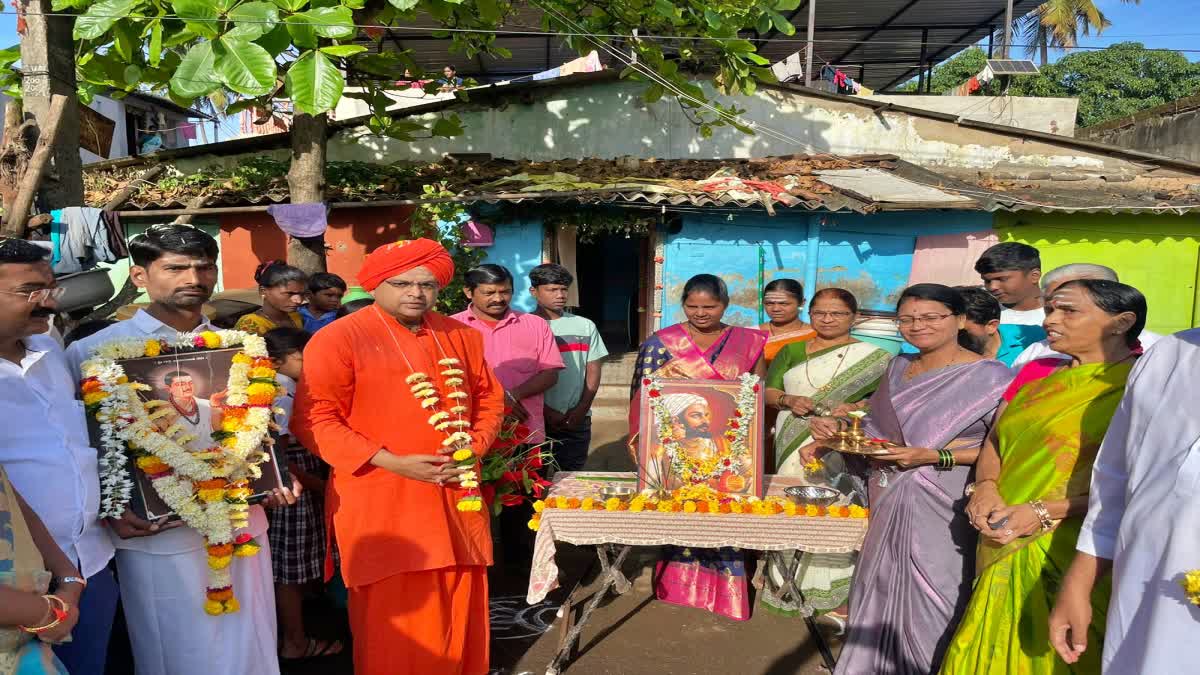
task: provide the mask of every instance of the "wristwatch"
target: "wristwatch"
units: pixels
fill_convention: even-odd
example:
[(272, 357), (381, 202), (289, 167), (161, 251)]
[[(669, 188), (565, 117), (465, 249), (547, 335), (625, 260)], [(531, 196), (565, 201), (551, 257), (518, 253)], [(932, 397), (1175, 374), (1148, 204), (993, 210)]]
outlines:
[(57, 579), (57, 583), (59, 586), (72, 583), (81, 585), (81, 587), (86, 588), (87, 586), (87, 582), (84, 578), (73, 576), (68, 576)]

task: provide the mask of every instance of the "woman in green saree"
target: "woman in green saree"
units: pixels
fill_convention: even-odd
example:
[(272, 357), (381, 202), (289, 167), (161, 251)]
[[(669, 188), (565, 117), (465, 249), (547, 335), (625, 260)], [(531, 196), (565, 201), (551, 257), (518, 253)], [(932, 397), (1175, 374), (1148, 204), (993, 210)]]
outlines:
[[(821, 417), (857, 405), (875, 391), (891, 358), (890, 353), (871, 344), (857, 341), (849, 335), (858, 311), (857, 299), (847, 290), (828, 287), (817, 292), (811, 302), (809, 312), (816, 337), (804, 342), (788, 344), (782, 348), (771, 365), (766, 382), (766, 403), (781, 410), (775, 426), (776, 475), (803, 476), (810, 482), (831, 485), (845, 492), (860, 494), (860, 503), (865, 504), (865, 494), (845, 470), (845, 464), (837, 453), (826, 455), (821, 475), (807, 475), (799, 449), (813, 440), (814, 425), (833, 425), (832, 421)], [(801, 555), (796, 581), (815, 612), (828, 615), (840, 626), (845, 617), (835, 611), (846, 603), (854, 564), (854, 554), (803, 554), (797, 551), (792, 556)], [(767, 608), (791, 615), (800, 610), (795, 604), (782, 599), (769, 588), (782, 583), (784, 571), (771, 566), (767, 570), (773, 581), (760, 597)]]
[[(1075, 665), (1060, 660), (1051, 646), (1047, 621), (1065, 573), (1074, 556), (1076, 542), (1087, 507), (1092, 464), (1122, 395), (1135, 357), (1137, 338), (1145, 324), (1146, 300), (1137, 289), (1112, 281), (1078, 280), (1063, 284), (1046, 303), (1045, 327), (1053, 350), (1072, 356), (1070, 361), (1049, 359), (1033, 361), (1022, 370), (1006, 394), (997, 423), (980, 453), (967, 514), (981, 534), (976, 559), (977, 575), (969, 604), (944, 658), (941, 674), (1040, 675), (1101, 672), (1100, 649), (1088, 650)], [(1093, 619), (1087, 643), (1101, 644), (1110, 588), (1106, 582), (1092, 593)]]

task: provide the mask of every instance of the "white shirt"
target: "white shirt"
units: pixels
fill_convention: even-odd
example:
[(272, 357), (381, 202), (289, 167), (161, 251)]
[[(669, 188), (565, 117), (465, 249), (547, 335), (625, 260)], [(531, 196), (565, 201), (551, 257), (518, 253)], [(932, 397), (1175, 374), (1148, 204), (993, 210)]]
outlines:
[[(1041, 358), (1053, 358), (1068, 359), (1070, 356), (1054, 351), (1050, 346), (1048, 340), (1042, 340), (1028, 346), (1017, 358), (1012, 365), (1013, 370), (1018, 371), (1030, 362)], [(1162, 335), (1147, 330), (1143, 330), (1138, 338), (1144, 351), (1147, 350), (1161, 339)]]
[[(173, 339), (179, 332), (155, 318), (144, 310), (139, 309), (132, 318), (113, 325), (72, 344), (67, 351), (73, 373), (80, 374), (80, 366), (90, 355), (90, 350), (99, 345), (117, 339), (133, 337), (147, 338), (156, 337)], [(180, 527), (151, 536), (122, 539), (115, 534), (111, 535), (116, 548), (135, 550), (154, 554), (169, 555), (197, 550), (204, 546), (204, 539), (191, 527)], [(263, 536), (267, 529), (267, 521), (263, 507), (255, 505), (249, 509), (249, 524), (246, 530), (253, 537)], [(218, 330), (205, 321), (192, 330)]]
[(1018, 310), (1007, 308), (1003, 309), (1000, 320), (1000, 324), (1041, 326), (1045, 319), (1045, 311), (1043, 307), (1039, 307), (1031, 310)]
[(1094, 463), (1088, 509), (1076, 546), (1080, 551), (1113, 561), (1113, 587), (1104, 642), (1103, 672), (1109, 675), (1180, 675), (1196, 672), (1194, 649), (1200, 630), (1195, 607), (1189, 604), (1178, 581), (1186, 571), (1200, 568), (1200, 427), (1200, 415), (1195, 414), (1200, 373), (1200, 328), (1165, 337), (1132, 368), (1124, 398), (1116, 411)]
[(83, 404), (75, 398), (77, 377), (73, 377), (63, 351), (49, 335), (35, 335), (25, 339), (26, 353), (19, 365), (0, 358), (0, 458), (14, 486), (43, 522), (59, 547), (80, 569), (84, 577), (90, 577), (105, 567), (113, 555), (113, 546), (99, 518), (100, 496), (98, 453), (90, 444)]

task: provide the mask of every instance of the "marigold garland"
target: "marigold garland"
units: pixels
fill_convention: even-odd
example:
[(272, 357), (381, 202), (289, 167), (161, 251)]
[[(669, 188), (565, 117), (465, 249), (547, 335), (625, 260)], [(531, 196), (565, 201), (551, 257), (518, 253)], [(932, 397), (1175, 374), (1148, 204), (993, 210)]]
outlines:
[[(233, 558), (254, 556), (261, 547), (248, 533), (233, 534), (249, 524), (250, 481), (262, 475), (260, 465), (270, 457), (262, 448), (268, 442), (273, 403), (277, 390), (274, 367), (261, 337), (237, 331), (221, 330), (179, 335), (172, 341), (134, 338), (117, 340), (98, 346), (81, 366), (84, 377), (81, 388), (86, 409), (99, 422), (101, 438), (101, 517), (119, 517), (128, 505), (133, 485), (127, 470), (128, 451), (134, 453), (136, 466), (146, 474), (158, 495), (188, 525), (205, 537), (208, 572), (204, 610), (213, 616), (239, 611), (229, 568)], [(222, 408), (221, 429), (212, 434), (213, 445), (196, 451), (187, 446), (197, 438), (187, 434), (179, 422), (162, 431), (156, 421), (170, 413), (164, 401), (143, 401), (138, 393), (150, 390), (147, 385), (129, 381), (119, 361), (203, 349), (240, 347), (232, 360), (227, 385), (226, 407)]]
[(1180, 582), (1188, 601), (1194, 605), (1200, 606), (1200, 569), (1194, 569), (1185, 573)]
[[(617, 511), (666, 513), (733, 514), (764, 516), (817, 517), (864, 519), (869, 518), (869, 509), (857, 505), (820, 507), (815, 505), (799, 505), (785, 497), (771, 496), (762, 499), (719, 492), (704, 484), (683, 486), (673, 491), (669, 499), (659, 499), (649, 492), (637, 495), (627, 502), (615, 497), (603, 501), (590, 497), (582, 499), (557, 495), (533, 502), (534, 515), (528, 523), (529, 529), (538, 531), (545, 509), (599, 511)], [(1200, 569), (1195, 583), (1200, 590)]]

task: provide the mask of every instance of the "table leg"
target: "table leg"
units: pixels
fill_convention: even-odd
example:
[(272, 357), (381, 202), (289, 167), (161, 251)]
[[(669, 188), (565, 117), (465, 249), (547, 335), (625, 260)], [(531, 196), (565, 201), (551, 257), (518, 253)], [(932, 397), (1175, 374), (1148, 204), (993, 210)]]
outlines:
[[(597, 545), (597, 553), (601, 566), (599, 584), (592, 598), (578, 618), (565, 633), (560, 640), (558, 651), (546, 670), (546, 675), (559, 675), (566, 667), (583, 628), (610, 588), (616, 588), (623, 580), (626, 592), (630, 585), (619, 569), (632, 546)], [(610, 560), (611, 549), (616, 549), (616, 557)]]
[[(831, 672), (836, 668), (836, 661), (829, 646), (814, 619), (812, 608), (807, 605), (802, 592), (796, 583), (795, 578), (801, 559), (801, 555), (795, 555), (791, 565), (786, 566), (787, 572), (784, 578), (784, 590), (788, 591), (791, 597), (798, 605), (807, 629), (815, 643), (826, 668)], [(768, 559), (776, 562), (782, 570), (786, 568), (783, 564), (782, 555), (778, 552), (768, 552)], [(780, 597), (787, 597), (782, 592)]]

